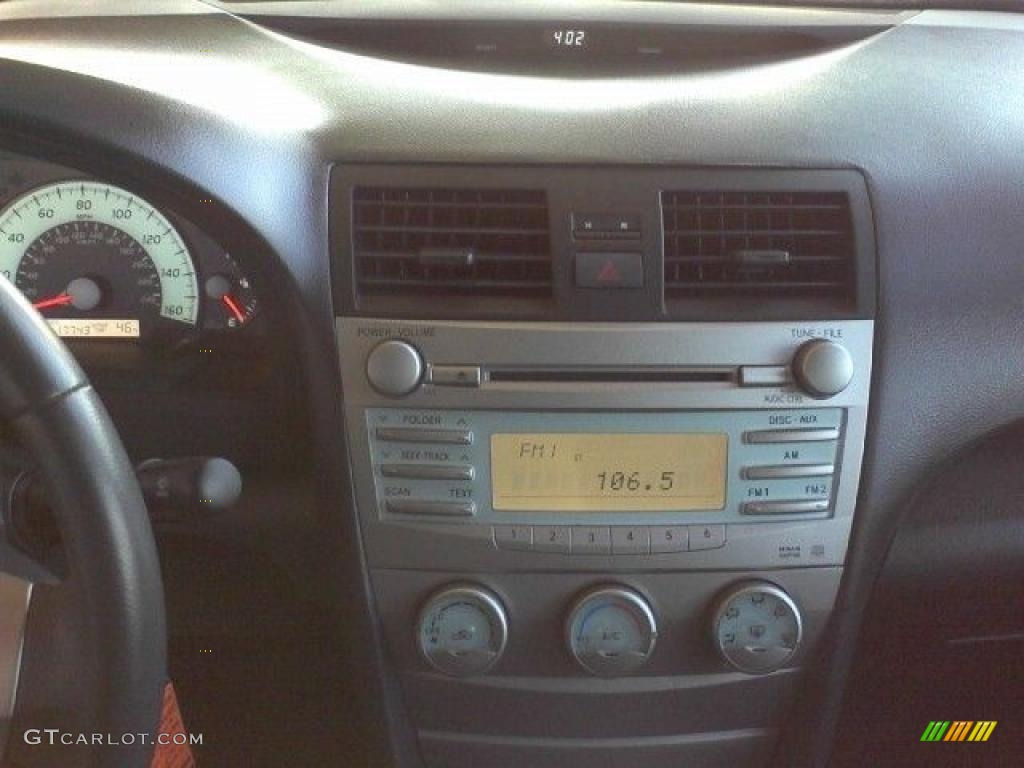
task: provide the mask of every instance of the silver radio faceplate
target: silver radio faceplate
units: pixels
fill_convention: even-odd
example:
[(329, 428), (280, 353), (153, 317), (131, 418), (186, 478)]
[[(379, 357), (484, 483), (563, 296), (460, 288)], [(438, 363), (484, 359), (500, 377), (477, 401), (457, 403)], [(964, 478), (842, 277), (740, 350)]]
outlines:
[[(873, 323), (865, 320), (820, 323), (665, 324), (422, 322), (345, 318), (338, 325), (347, 425), (360, 515), (371, 567), (490, 570), (738, 569), (843, 564), (860, 474), (869, 393)], [(728, 446), (720, 501), (682, 511), (666, 503), (630, 511), (534, 509), (523, 511), (495, 503), (491, 436), (547, 433), (566, 435), (720, 435)], [(799, 349), (814, 339), (839, 344), (847, 352), (852, 377), (841, 393), (829, 398), (812, 398), (795, 385), (790, 366)], [(381, 344), (398, 341), (410, 346), (422, 363), (401, 368), (383, 383), (403, 396), (387, 396), (370, 379), (380, 371), (373, 358)], [(652, 481), (640, 475), (638, 491)]]
[[(792, 520), (831, 516), (844, 410), (827, 408), (793, 410), (610, 412), (523, 412), (392, 409), (366, 410), (379, 518), (398, 522), (429, 521), (485, 525), (659, 526)], [(524, 507), (495, 509), (491, 437), (523, 434), (541, 437), (518, 445), (524, 483), (543, 480), (559, 459), (554, 435), (607, 437), (698, 436), (721, 440), (725, 454), (711, 481), (722, 489), (721, 503), (678, 508), (689, 497), (672, 495), (681, 483), (672, 469), (651, 469), (643, 464), (613, 457), (590, 473), (588, 485), (603, 496), (593, 500), (593, 509), (585, 510)], [(557, 466), (579, 466), (583, 457), (577, 453)], [(663, 457), (665, 468), (680, 466), (677, 457)], [(614, 504), (640, 506), (630, 511), (614, 511)], [(644, 503), (662, 507), (645, 511)]]

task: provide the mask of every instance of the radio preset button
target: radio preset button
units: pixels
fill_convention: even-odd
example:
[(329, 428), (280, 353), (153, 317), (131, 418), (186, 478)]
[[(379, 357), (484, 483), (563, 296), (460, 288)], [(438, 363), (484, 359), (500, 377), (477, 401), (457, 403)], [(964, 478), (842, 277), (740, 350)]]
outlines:
[(427, 443), (466, 445), (473, 444), (473, 434), (470, 430), (448, 429), (423, 429), (411, 427), (377, 427), (376, 436), (378, 440), (390, 442)]
[(482, 375), (480, 366), (462, 365), (431, 365), (429, 372), (429, 383), (436, 386), (463, 387), (480, 387)]
[(651, 554), (662, 554), (684, 552), (688, 550), (688, 530), (686, 526), (650, 526)]
[(576, 526), (571, 529), (571, 548), (572, 554), (591, 555), (606, 555), (611, 553), (611, 532), (609, 526)]
[(469, 481), (474, 478), (474, 467), (466, 465), (412, 464), (382, 464), (380, 468), (381, 474), (386, 477), (393, 477), (415, 479), (462, 480)]
[(461, 517), (472, 517), (475, 513), (475, 502), (462, 502), (434, 501), (429, 500), (407, 499), (389, 499), (386, 503), (387, 510), (394, 514), (420, 516)]
[(822, 428), (818, 429), (788, 429), (749, 431), (744, 433), (744, 441), (748, 444), (790, 443), (803, 442), (820, 442), (837, 440), (839, 436), (839, 428)]
[(726, 541), (726, 530), (724, 524), (711, 524), (707, 525), (689, 525), (689, 551), (711, 550), (723, 547)]
[(788, 465), (747, 467), (743, 471), (743, 477), (748, 480), (805, 478), (814, 477), (826, 477), (834, 475), (834, 464), (795, 464)]
[(554, 526), (540, 525), (534, 527), (534, 550), (538, 552), (569, 554), (571, 550), (571, 535), (569, 526)]
[(612, 553), (618, 555), (649, 555), (651, 550), (650, 537), (650, 532), (647, 527), (639, 526), (626, 527), (614, 525), (611, 529), (612, 537)]
[(495, 545), (499, 550), (522, 551), (528, 551), (533, 549), (533, 530), (531, 526), (519, 525), (495, 525), (493, 529)]
[(806, 514), (824, 512), (829, 511), (829, 499), (816, 499), (814, 500), (770, 501), (746, 502), (742, 508), (742, 514), (749, 515), (773, 515)]

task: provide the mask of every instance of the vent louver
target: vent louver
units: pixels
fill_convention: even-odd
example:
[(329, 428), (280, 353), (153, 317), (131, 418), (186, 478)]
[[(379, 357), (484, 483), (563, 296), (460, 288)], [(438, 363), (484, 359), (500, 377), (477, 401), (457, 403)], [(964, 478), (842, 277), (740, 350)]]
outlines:
[(667, 298), (721, 298), (764, 297), (851, 300), (854, 290), (854, 239), (849, 200), (845, 192), (811, 191), (711, 191), (667, 191), (662, 193), (665, 254), (665, 289)]
[(360, 295), (467, 295), (517, 297), (550, 297), (552, 290), (552, 269), (547, 194), (541, 190), (515, 190), (357, 187), (353, 193), (353, 231), (357, 286)]

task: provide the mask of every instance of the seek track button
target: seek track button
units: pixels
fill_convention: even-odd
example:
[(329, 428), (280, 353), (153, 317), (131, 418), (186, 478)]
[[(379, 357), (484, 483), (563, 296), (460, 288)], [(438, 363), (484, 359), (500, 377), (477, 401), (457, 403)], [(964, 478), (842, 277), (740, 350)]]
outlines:
[(642, 288), (644, 283), (643, 261), (641, 253), (611, 252), (584, 252), (576, 254), (575, 268), (576, 286), (584, 288)]

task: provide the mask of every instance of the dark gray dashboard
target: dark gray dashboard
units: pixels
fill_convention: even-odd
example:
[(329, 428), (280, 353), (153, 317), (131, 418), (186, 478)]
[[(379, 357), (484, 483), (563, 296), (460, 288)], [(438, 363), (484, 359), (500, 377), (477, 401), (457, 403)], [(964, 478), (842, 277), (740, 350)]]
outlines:
[[(117, 173), (211, 196), (248, 227), (272, 254), (281, 305), (290, 319), (315, 441), (319, 498), (336, 513), (337, 552), (325, 577), (335, 581), (344, 670), (363, 703), (344, 718), (371, 765), (415, 764), (401, 703), (384, 654), (364, 569), (345, 450), (331, 277), (328, 189), (331, 169), (364, 163), (676, 166), (698, 171), (703, 168), (853, 169), (865, 178), (874, 226), (878, 285), (873, 380), (858, 509), (833, 622), (786, 738), (786, 765), (819, 764), (826, 758), (869, 593), (911, 492), (933, 467), (963, 446), (1024, 415), (1020, 256), (1021, 160), (1024, 19), (1006, 12), (937, 11), (894, 15), (885, 29), (811, 55), (747, 66), (594, 77), (576, 73), (476, 71), (385, 60), (297, 40), (197, 2), (162, 0), (144, 5), (111, 2), (94, 18), (71, 3), (0, 3), (0, 70), (5, 87), (0, 108), (0, 136), (5, 147), (47, 158), (51, 152), (92, 173)], [(644, 11), (696, 24), (704, 9), (683, 4), (652, 4)], [(812, 12), (793, 8), (772, 12), (793, 24)], [(555, 11), (532, 5), (513, 14), (549, 19)], [(628, 3), (600, 3), (601, 14), (628, 14)], [(380, 3), (381, 14), (399, 16), (401, 4)], [(586, 8), (573, 6), (573, 19), (585, 18)]]

